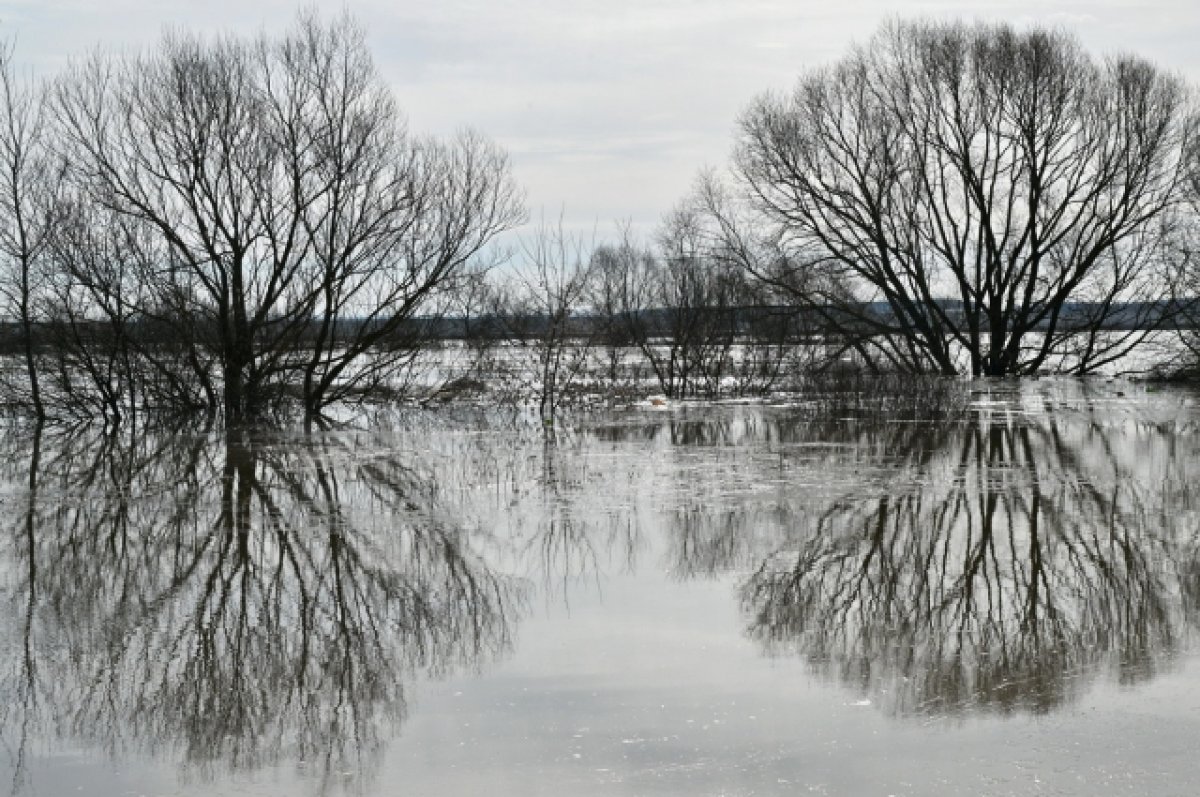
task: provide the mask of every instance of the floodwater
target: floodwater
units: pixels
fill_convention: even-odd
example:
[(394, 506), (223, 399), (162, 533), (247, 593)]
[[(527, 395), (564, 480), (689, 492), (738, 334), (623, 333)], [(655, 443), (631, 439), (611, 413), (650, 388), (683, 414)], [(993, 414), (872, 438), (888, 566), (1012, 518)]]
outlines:
[(857, 411), (853, 402), (643, 407), (565, 419), (552, 437), (523, 415), (453, 411), (382, 415), (338, 431), (226, 433), (180, 430), (118, 436), (9, 427), (0, 451), (0, 785), (15, 795), (960, 795), (1195, 795), (1200, 785), (1200, 412), (1191, 394), (1115, 382), (979, 383), (946, 411)]

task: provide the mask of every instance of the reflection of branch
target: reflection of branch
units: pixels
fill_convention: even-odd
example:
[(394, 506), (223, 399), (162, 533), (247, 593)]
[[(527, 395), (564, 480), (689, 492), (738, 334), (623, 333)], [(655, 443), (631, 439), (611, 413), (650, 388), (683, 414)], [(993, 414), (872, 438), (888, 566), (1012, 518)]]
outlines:
[(636, 506), (612, 498), (627, 494), (624, 479), (637, 480), (635, 472), (618, 472), (597, 466), (567, 426), (550, 435), (523, 436), (509, 459), (513, 482), (525, 486), (516, 489), (504, 513), (513, 546), (512, 553), (524, 571), (540, 581), (547, 600), (561, 600), (568, 606), (573, 586), (588, 584), (598, 590), (608, 568), (632, 569), (640, 545)]
[[(1114, 457), (1089, 462), (1050, 424), (1048, 428), (1025, 425), (970, 426), (958, 434), (957, 455), (948, 447), (912, 461), (894, 482), (914, 486), (876, 499), (836, 500), (818, 514), (812, 534), (764, 559), (743, 585), (742, 602), (751, 620), (750, 633), (769, 647), (795, 648), (821, 672), (887, 701), (896, 713), (954, 713), (970, 708), (1046, 710), (1072, 697), (1082, 685), (1080, 675), (1111, 661), (1125, 680), (1150, 675), (1159, 659), (1180, 645), (1180, 634), (1196, 620), (1195, 604), (1178, 606), (1187, 564), (1173, 571), (1164, 566), (1178, 560), (1170, 507), (1147, 485), (1120, 471)], [(1097, 486), (1112, 477), (1111, 491)]]
[[(24, 591), (24, 609), (12, 613), (21, 617), (19, 653), (11, 676), (6, 676), (4, 681), (13, 680), (11, 687), (0, 680), (0, 693), (14, 695), (15, 699), (0, 708), (0, 729), (7, 730), (11, 723), (16, 725), (16, 737), (11, 742), (2, 735), (12, 762), (12, 794), (18, 794), (28, 777), (26, 755), (38, 720), (40, 685), (39, 671), (34, 648), (37, 600), (38, 560), (36, 554), (36, 537), (38, 529), (39, 479), (43, 428), (40, 423), (34, 428), (30, 447), (26, 502), (15, 530), (21, 552), (25, 559), (24, 582), (17, 584), (12, 596), (15, 610), (20, 593)], [(10, 721), (10, 713), (16, 716)]]
[[(707, 416), (672, 418), (657, 425), (603, 430), (605, 435), (651, 439), (668, 434), (672, 448), (714, 447), (723, 451), (718, 461), (704, 460), (703, 467), (685, 470), (681, 477), (686, 486), (668, 520), (671, 530), (670, 571), (678, 578), (689, 579), (756, 567), (764, 547), (778, 547), (778, 533), (798, 534), (798, 522), (819, 524), (822, 516), (812, 510), (816, 506), (809, 496), (798, 494), (792, 484), (765, 503), (763, 491), (773, 481), (782, 486), (792, 468), (816, 465), (821, 469), (819, 479), (836, 487), (838, 469), (860, 474), (864, 469), (886, 473), (927, 468), (934, 453), (955, 434), (956, 425), (942, 424), (932, 427), (908, 423), (890, 423), (888, 417), (865, 416), (854, 424), (829, 418), (824, 409), (803, 408), (764, 413), (751, 407), (710, 420)], [(837, 512), (842, 505), (835, 501), (826, 512)]]
[[(437, 675), (454, 666), (475, 666), (508, 650), (517, 597), (513, 580), (490, 570), (470, 549), (425, 479), (396, 458), (363, 463), (335, 435), (273, 446), (235, 436), (224, 442), (202, 435), (71, 444), (71, 452), (44, 464), (44, 481), (62, 486), (53, 512), (42, 510), (28, 564), (39, 563), (28, 594), (47, 630), (29, 648), (44, 674), (41, 698), (56, 727), (118, 755), (127, 743), (162, 753), (176, 752), (192, 766), (258, 767), (291, 756), (328, 766), (327, 773), (370, 764), (387, 728), (404, 720), (404, 683), (422, 672)], [(56, 638), (69, 655), (49, 655)]]

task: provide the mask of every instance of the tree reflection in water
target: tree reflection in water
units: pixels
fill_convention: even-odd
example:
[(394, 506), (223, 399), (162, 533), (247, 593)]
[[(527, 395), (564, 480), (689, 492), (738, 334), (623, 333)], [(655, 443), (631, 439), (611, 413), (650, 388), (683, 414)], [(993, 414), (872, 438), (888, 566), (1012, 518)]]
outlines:
[(722, 407), (593, 419), (548, 438), (541, 429), (477, 418), (375, 423), (373, 430), (303, 435), (198, 432), (117, 436), (12, 432), (0, 439), (5, 533), (0, 558), (0, 730), (21, 791), (28, 751), (45, 738), (106, 751), (120, 761), (142, 752), (208, 775), (301, 760), (319, 792), (341, 771), (369, 772), (406, 713), (406, 694), (418, 678), (480, 667), (508, 651), (534, 588), (553, 604), (601, 596), (610, 576), (629, 575), (649, 599), (702, 577), (735, 583), (752, 637), (774, 655), (799, 654), (819, 673), (901, 716), (1049, 710), (1074, 698), (1100, 672), (1111, 669), (1125, 683), (1150, 677), (1186, 645), (1200, 618), (1200, 542), (1196, 530), (1200, 469), (1194, 416), (1156, 418), (1082, 400), (1050, 405), (1021, 395), (932, 422), (782, 408)]
[(347, 770), (368, 771), (383, 741), (405, 715), (405, 685), (417, 676), (477, 665), (508, 650), (521, 594), (520, 582), (492, 571), (480, 558), (440, 503), (438, 485), (402, 454), (364, 455), (336, 434), (301, 440), (269, 440), (232, 432), (221, 440), (207, 434), (72, 437), (35, 434), (27, 451), (5, 451), (8, 468), (29, 467), (29, 484), (10, 538), (9, 558), (21, 565), (7, 575), (8, 629), (2, 692), (11, 697), (0, 719), (20, 780), (28, 743), (40, 733), (53, 733), (121, 756), (139, 751), (181, 760), (196, 770), (252, 768), (292, 759), (327, 778)]
[[(1123, 683), (1151, 677), (1195, 630), (1200, 609), (1200, 570), (1194, 520), (1185, 512), (1193, 451), (1180, 449), (1181, 430), (1169, 425), (1113, 419), (1111, 410), (1060, 423), (1054, 415), (1027, 416), (1011, 412), (908, 436), (909, 449), (891, 450), (894, 471), (886, 481), (814, 503), (798, 512), (797, 524), (807, 528), (761, 560), (742, 585), (741, 596), (752, 635), (774, 653), (796, 650), (819, 672), (863, 693), (895, 714), (955, 714), (981, 711), (1046, 711), (1074, 697), (1097, 672), (1112, 667)], [(885, 424), (876, 432), (900, 443)]]

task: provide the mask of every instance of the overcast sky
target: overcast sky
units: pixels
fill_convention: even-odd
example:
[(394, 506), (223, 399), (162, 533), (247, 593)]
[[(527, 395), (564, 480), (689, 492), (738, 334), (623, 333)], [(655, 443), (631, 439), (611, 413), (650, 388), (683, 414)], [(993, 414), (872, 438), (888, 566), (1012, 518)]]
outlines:
[[(562, 215), (570, 226), (608, 234), (617, 220), (629, 220), (645, 231), (688, 190), (699, 168), (725, 164), (738, 112), (760, 91), (790, 87), (803, 70), (838, 58), (852, 42), (865, 40), (887, 18), (916, 16), (1010, 21), (1022, 27), (1035, 22), (1069, 28), (1096, 54), (1133, 51), (1200, 84), (1200, 4), (1195, 0), (1101, 0), (1045, 2), (887, 2), (879, 0), (382, 0), (307, 2), (332, 14), (346, 8), (365, 25), (381, 71), (393, 86), (416, 132), (446, 133), (465, 126), (477, 128), (508, 149), (532, 214)], [(149, 46), (168, 28), (252, 33), (281, 29), (292, 22), (299, 3), (281, 0), (0, 0), (0, 33), (17, 41), (17, 60), (46, 73), (99, 45), (118, 50)]]

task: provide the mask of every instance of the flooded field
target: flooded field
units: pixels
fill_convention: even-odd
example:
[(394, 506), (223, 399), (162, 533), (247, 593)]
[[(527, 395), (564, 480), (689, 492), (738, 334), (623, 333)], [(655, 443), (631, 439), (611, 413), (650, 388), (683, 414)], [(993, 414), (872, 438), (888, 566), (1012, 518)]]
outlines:
[(935, 411), (870, 407), (836, 395), (782, 406), (746, 404), (643, 406), (563, 419), (552, 436), (525, 414), (457, 411), (386, 413), (341, 430), (222, 433), (191, 429), (116, 436), (8, 427), (0, 452), (0, 778), (12, 795), (791, 795), (1195, 795), (1200, 773), (1200, 409), (1192, 394), (1117, 382), (976, 383)]

